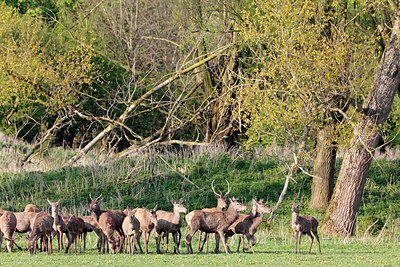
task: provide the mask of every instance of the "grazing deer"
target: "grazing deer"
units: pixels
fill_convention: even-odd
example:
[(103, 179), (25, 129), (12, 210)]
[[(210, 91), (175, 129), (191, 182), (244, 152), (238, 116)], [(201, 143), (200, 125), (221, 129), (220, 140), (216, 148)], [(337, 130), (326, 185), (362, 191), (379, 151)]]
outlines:
[(67, 226), (63, 218), (60, 213), (60, 199), (56, 202), (51, 202), (48, 198), (47, 201), (51, 207), (51, 215), (54, 219), (53, 225), (53, 229), (56, 233), (58, 245), (58, 249), (59, 253), (64, 247), (63, 246), (63, 234), (68, 232)]
[[(231, 189), (228, 180), (224, 180), (227, 182), (228, 186), (227, 192), (223, 195), (221, 191), (218, 194), (215, 190), (214, 185), (214, 181), (212, 182), (211, 187), (214, 194), (217, 199), (217, 206), (213, 208), (203, 208), (202, 211), (212, 212), (215, 211), (223, 211), (227, 206), (226, 200)], [(198, 244), (198, 250), (201, 252), (203, 249), (206, 242), (206, 252), (208, 252), (208, 244), (209, 236), (206, 232), (203, 243), (200, 247), (202, 236), (202, 231), (199, 231)]]
[[(131, 255), (135, 253), (135, 247), (134, 243), (136, 236), (139, 232), (140, 230), (140, 223), (136, 217), (135, 218), (136, 209), (131, 210), (125, 209), (124, 212), (126, 215), (123, 222), (122, 227), (125, 236), (125, 240), (127, 240), (128, 244), (129, 252)], [(127, 252), (127, 247), (125, 247), (125, 252)]]
[[(148, 210), (144, 208), (137, 208), (135, 215), (140, 224), (140, 228), (139, 231), (136, 236), (136, 240), (139, 247), (140, 252), (143, 253), (143, 251), (140, 242), (140, 238), (142, 234), (144, 234), (145, 252), (147, 255), (148, 253), (148, 245), (150, 234), (153, 229), (157, 227), (158, 223), (157, 218), (156, 208), (155, 206), (152, 210)], [(157, 239), (157, 233), (155, 233), (156, 237)]]
[(320, 242), (317, 230), (318, 226), (318, 222), (316, 218), (311, 216), (299, 216), (300, 205), (297, 203), (292, 203), (292, 229), (294, 233), (296, 245), (294, 253), (300, 253), (300, 246), (301, 236), (307, 234), (310, 239), (310, 244), (309, 253), (311, 253), (314, 238), (313, 234), (317, 240), (318, 244), (318, 250), (321, 254)]
[(81, 252), (81, 245), (83, 230), (84, 232), (85, 223), (83, 219), (77, 216), (71, 216), (66, 223), (67, 231), (67, 242), (65, 254), (70, 252), (70, 248), (73, 243), (75, 244), (75, 252), (77, 251), (76, 246), (77, 248), (77, 243), (79, 240), (79, 252)]
[(185, 217), (188, 227), (189, 232), (186, 238), (187, 252), (192, 254), (193, 250), (191, 244), (192, 237), (193, 237), (197, 230), (200, 230), (207, 233), (215, 233), (216, 241), (216, 247), (215, 252), (219, 254), (219, 241), (222, 236), (222, 239), (225, 251), (227, 254), (229, 253), (227, 245), (225, 241), (224, 235), (230, 226), (239, 216), (238, 212), (245, 210), (247, 207), (234, 198), (230, 199), (230, 204), (226, 212), (222, 211), (206, 212), (207, 211), (196, 210), (191, 212)]
[(101, 246), (104, 236), (99, 224), (98, 223), (96, 219), (91, 216), (82, 216), (79, 218), (82, 218), (85, 224), (84, 225), (83, 234), (84, 250), (86, 250), (86, 241), (87, 233), (90, 232), (95, 232), (95, 233), (98, 237), (97, 248), (100, 253)]
[(2, 215), (0, 217), (0, 248), (1, 250), (3, 235), (5, 240), (6, 238), (6, 247), (8, 252), (11, 252), (13, 247), (14, 242), (14, 238), (13, 237), (16, 227), (17, 221), (16, 217), (13, 212), (8, 211), (4, 211)]
[(173, 213), (161, 210), (156, 211), (158, 224), (156, 228), (157, 235), (156, 240), (157, 249), (157, 253), (161, 253), (160, 247), (161, 235), (163, 232), (164, 244), (164, 248), (166, 254), (168, 251), (168, 236), (170, 232), (173, 236), (174, 244), (174, 253), (180, 253), (179, 247), (180, 243), (180, 234), (181, 236), (180, 230), (181, 226), (180, 213), (186, 213), (187, 209), (184, 206), (181, 198), (177, 203), (174, 199), (172, 202), (173, 208)]
[(37, 212), (35, 213), (39, 212), (39, 210), (35, 204), (27, 204), (24, 209), (24, 212)]
[(231, 225), (225, 235), (226, 240), (227, 239), (235, 234), (239, 234), (240, 236), (237, 252), (239, 252), (240, 244), (242, 244), (242, 251), (245, 252), (244, 245), (244, 236), (246, 236), (253, 254), (254, 254), (254, 245), (255, 241), (254, 236), (257, 231), (258, 226), (260, 225), (263, 219), (263, 215), (266, 213), (270, 213), (272, 211), (267, 207), (265, 205), (262, 199), (258, 201), (253, 198), (252, 201), (252, 212), (249, 214), (240, 214), (236, 221)]
[[(116, 245), (116, 241), (113, 235), (113, 231), (116, 230), (120, 237), (119, 251), (122, 252), (123, 248), (124, 238), (124, 234), (122, 228), (122, 224), (124, 219), (126, 215), (120, 210), (102, 210), (100, 207), (100, 202), (102, 199), (102, 195), (101, 195), (95, 199), (92, 198), (90, 193), (89, 195), (91, 202), (89, 208), (89, 210), (97, 221), (98, 221), (100, 226), (106, 238), (108, 234), (108, 236), (112, 239), (108, 239), (109, 244), (113, 246), (114, 241)], [(100, 218), (103, 213), (107, 213), (107, 215), (103, 216), (102, 220), (103, 224), (100, 224)], [(103, 247), (102, 251), (105, 252), (105, 248)], [(102, 244), (105, 244), (105, 240), (103, 240)]]
[(44, 247), (48, 254), (52, 254), (52, 235), (54, 218), (43, 212), (41, 212), (36, 214), (32, 224), (31, 231), (28, 237), (28, 249), (30, 254), (36, 254), (36, 247), (37, 247), (36, 243), (39, 238), (43, 239), (43, 243)]

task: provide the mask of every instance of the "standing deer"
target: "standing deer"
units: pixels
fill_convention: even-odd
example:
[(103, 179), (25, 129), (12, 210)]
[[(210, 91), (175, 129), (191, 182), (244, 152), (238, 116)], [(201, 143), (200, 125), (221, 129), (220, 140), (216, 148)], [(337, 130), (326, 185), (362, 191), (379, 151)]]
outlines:
[(215, 233), (216, 239), (216, 247), (215, 252), (219, 254), (219, 241), (221, 237), (222, 239), (225, 251), (227, 254), (229, 253), (227, 245), (225, 241), (224, 235), (230, 226), (239, 216), (238, 212), (245, 210), (247, 207), (234, 198), (230, 199), (230, 204), (226, 212), (222, 211), (206, 212), (207, 211), (196, 210), (191, 212), (185, 217), (188, 227), (189, 232), (186, 238), (187, 252), (191, 254), (194, 252), (191, 245), (192, 236), (193, 237), (197, 230), (200, 230), (207, 233)]
[[(221, 191), (220, 191), (219, 195), (215, 190), (214, 185), (214, 181), (212, 182), (211, 187), (215, 196), (217, 199), (217, 206), (213, 208), (203, 208), (202, 211), (212, 212), (215, 211), (223, 211), (223, 209), (227, 207), (226, 200), (231, 189), (229, 183), (226, 179), (225, 181), (227, 182), (228, 187), (227, 192), (223, 195)], [(202, 231), (199, 231), (198, 246), (200, 253), (203, 249), (206, 242), (206, 252), (208, 252), (208, 244), (209, 236), (206, 232), (203, 243), (200, 247), (202, 236)]]
[[(124, 219), (126, 215), (120, 210), (102, 210), (100, 207), (100, 202), (102, 198), (102, 194), (94, 200), (89, 194), (91, 201), (89, 208), (90, 212), (91, 212), (93, 217), (97, 220), (110, 246), (114, 246), (116, 245), (116, 241), (113, 235), (114, 230), (116, 230), (120, 237), (119, 251), (123, 251), (124, 235), (122, 228), (122, 224)], [(103, 246), (102, 250), (105, 254), (105, 247)], [(103, 213), (108, 213), (103, 215), (100, 221), (100, 218)], [(103, 240), (102, 244), (105, 245), (105, 240)], [(113, 251), (115, 252), (115, 246)]]
[(79, 252), (81, 252), (82, 235), (84, 230), (85, 224), (84, 220), (81, 218), (74, 215), (70, 217), (66, 223), (67, 231), (67, 242), (65, 254), (70, 252), (70, 248), (73, 243), (75, 244), (75, 253), (77, 250), (77, 244), (79, 241)]
[(181, 198), (177, 203), (174, 199), (172, 202), (173, 208), (173, 213), (161, 210), (156, 211), (158, 224), (156, 228), (157, 235), (156, 240), (157, 249), (157, 253), (161, 253), (160, 247), (161, 235), (163, 232), (164, 242), (164, 249), (166, 254), (168, 251), (168, 236), (170, 232), (173, 236), (174, 244), (174, 253), (180, 253), (179, 249), (181, 234), (180, 230), (181, 226), (180, 213), (186, 213), (187, 211), (182, 202)]
[(136, 237), (140, 230), (140, 223), (136, 217), (135, 218), (136, 209), (131, 210), (125, 209), (124, 212), (127, 216), (125, 217), (122, 225), (123, 231), (125, 235), (125, 240), (129, 241), (128, 242), (128, 248), (126, 247), (125, 246), (125, 251), (126, 253), (129, 247), (129, 252), (131, 255), (135, 253), (135, 246), (134, 242)]
[(13, 247), (14, 242), (14, 238), (13, 237), (16, 227), (17, 221), (16, 217), (13, 212), (8, 211), (4, 211), (2, 215), (0, 217), (0, 248), (1, 250), (3, 235), (5, 240), (6, 238), (6, 247), (8, 252), (11, 252)]
[(63, 234), (68, 232), (66, 231), (68, 230), (64, 220), (60, 213), (60, 199), (56, 202), (51, 202), (48, 198), (47, 201), (51, 207), (51, 214), (54, 219), (53, 226), (53, 228), (56, 233), (58, 245), (58, 251), (60, 252), (63, 248)]
[(263, 219), (263, 215), (266, 213), (270, 213), (272, 211), (267, 207), (266, 207), (262, 200), (258, 201), (253, 198), (252, 201), (252, 212), (249, 214), (240, 214), (238, 218), (229, 228), (225, 235), (226, 240), (227, 239), (235, 234), (239, 234), (240, 236), (239, 243), (237, 248), (237, 252), (239, 252), (240, 244), (242, 244), (242, 251), (245, 252), (244, 245), (244, 236), (246, 236), (253, 254), (254, 254), (254, 245), (255, 241), (254, 236), (257, 231), (258, 226), (260, 225)]
[(316, 218), (312, 216), (299, 216), (300, 205), (297, 203), (292, 203), (292, 229), (294, 233), (296, 245), (294, 253), (300, 253), (300, 246), (301, 236), (307, 234), (310, 239), (310, 244), (309, 253), (311, 253), (314, 238), (313, 234), (317, 240), (318, 244), (318, 250), (321, 254), (320, 242), (317, 230), (318, 226), (318, 222)]
[[(148, 245), (150, 234), (153, 229), (157, 227), (158, 223), (157, 218), (156, 208), (155, 206), (152, 210), (148, 210), (144, 208), (137, 208), (135, 215), (140, 224), (140, 228), (138, 233), (136, 236), (136, 240), (139, 247), (140, 252), (143, 253), (143, 251), (140, 242), (140, 238), (142, 234), (144, 234), (145, 252), (147, 255), (148, 253)], [(156, 237), (157, 239), (157, 233), (155, 233)]]
[(39, 238), (43, 239), (43, 243), (44, 247), (48, 254), (52, 254), (52, 235), (54, 218), (43, 212), (41, 212), (36, 214), (31, 227), (31, 231), (28, 237), (28, 249), (30, 254), (36, 254), (36, 247), (37, 247), (36, 243)]

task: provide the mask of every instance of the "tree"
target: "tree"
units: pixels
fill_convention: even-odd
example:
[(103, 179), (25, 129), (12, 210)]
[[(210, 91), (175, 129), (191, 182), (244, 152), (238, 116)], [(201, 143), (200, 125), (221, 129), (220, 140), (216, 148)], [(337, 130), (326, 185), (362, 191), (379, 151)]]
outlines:
[(343, 236), (354, 235), (356, 228), (356, 219), (365, 184), (367, 179), (368, 170), (372, 161), (374, 150), (381, 135), (382, 128), (388, 116), (396, 93), (399, 88), (400, 80), (400, 33), (399, 22), (397, 19), (393, 26), (390, 40), (386, 47), (381, 60), (380, 66), (375, 77), (375, 81), (363, 106), (362, 112), (359, 113), (359, 123), (354, 127), (353, 136), (350, 145), (344, 156), (342, 165), (335, 189), (333, 198), (328, 209), (323, 227), (323, 231), (328, 234), (335, 234)]

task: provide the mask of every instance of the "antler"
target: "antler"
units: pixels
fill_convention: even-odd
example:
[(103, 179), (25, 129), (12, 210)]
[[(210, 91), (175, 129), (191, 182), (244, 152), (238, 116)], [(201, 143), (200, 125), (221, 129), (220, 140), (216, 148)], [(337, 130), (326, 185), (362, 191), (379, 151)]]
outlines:
[(99, 201), (102, 197), (102, 194), (99, 195), (101, 196), (98, 196), (95, 200), (95, 201)]
[(215, 190), (214, 186), (213, 185), (215, 180), (213, 180), (211, 186), (214, 193), (217, 197), (222, 198), (222, 194), (218, 194)]
[(92, 202), (93, 200), (93, 199), (91, 195), (91, 193), (89, 193), (89, 197)]
[(228, 181), (228, 180), (225, 179), (226, 183), (227, 181), (228, 186), (228, 190), (225, 194), (224, 197), (227, 197), (229, 193), (231, 190), (230, 185)]

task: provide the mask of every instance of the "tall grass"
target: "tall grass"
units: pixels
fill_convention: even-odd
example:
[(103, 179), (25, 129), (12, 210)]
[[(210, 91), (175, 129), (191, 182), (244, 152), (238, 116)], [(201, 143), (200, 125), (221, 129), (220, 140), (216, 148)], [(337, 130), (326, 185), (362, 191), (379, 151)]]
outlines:
[[(80, 165), (68, 168), (60, 168), (74, 152), (56, 148), (48, 150), (46, 154), (35, 158), (40, 164), (29, 164), (28, 170), (22, 171), (15, 167), (29, 148), (22, 144), (9, 142), (0, 146), (0, 209), (22, 210), (27, 203), (34, 203), (46, 211), (46, 199), (56, 200), (60, 199), (65, 211), (77, 214), (86, 214), (90, 193), (93, 197), (103, 194), (103, 208), (119, 208), (144, 206), (152, 207), (157, 204), (159, 209), (172, 210), (170, 200), (184, 198), (189, 210), (215, 206), (215, 198), (210, 186), (213, 181), (216, 189), (223, 192), (227, 190), (226, 179), (232, 188), (230, 195), (237, 197), (249, 205), (252, 197), (263, 198), (270, 207), (275, 204), (282, 189), (289, 162), (289, 150), (278, 147), (259, 149), (249, 152), (238, 150), (228, 151), (219, 147), (199, 147), (195, 149), (159, 150), (149, 150), (126, 159), (107, 164), (101, 164), (105, 156), (91, 152)], [(399, 237), (400, 194), (399, 169), (399, 159), (379, 159), (372, 164), (361, 207), (358, 216), (358, 238), (375, 240), (379, 234), (381, 240), (390, 237), (395, 239)], [(293, 200), (302, 202), (302, 215), (311, 213), (323, 222), (324, 214), (309, 210), (307, 204), (310, 197), (311, 178), (298, 172), (290, 184), (285, 200), (277, 214), (276, 223), (262, 225), (262, 231), (272, 231), (277, 238), (285, 239), (290, 230), (290, 204)], [(337, 164), (337, 171), (340, 166), (340, 159)]]

